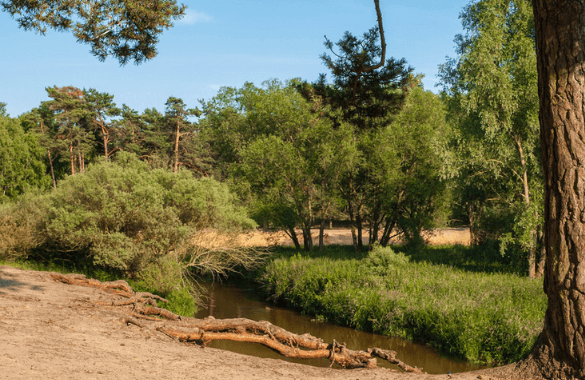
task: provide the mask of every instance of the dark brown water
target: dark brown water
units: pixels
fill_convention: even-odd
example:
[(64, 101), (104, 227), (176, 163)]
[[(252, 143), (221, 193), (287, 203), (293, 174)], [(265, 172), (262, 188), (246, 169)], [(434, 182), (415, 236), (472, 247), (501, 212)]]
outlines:
[[(254, 320), (265, 320), (296, 334), (308, 333), (321, 339), (329, 344), (334, 339), (339, 342), (345, 342), (349, 349), (360, 350), (375, 347), (397, 351), (397, 358), (412, 366), (422, 367), (424, 371), (433, 374), (438, 374), (462, 372), (484, 368), (479, 366), (442, 357), (438, 353), (427, 346), (408, 342), (397, 338), (391, 338), (375, 334), (357, 331), (353, 329), (316, 321), (312, 318), (290, 310), (274, 306), (259, 300), (252, 291), (239, 288), (231, 284), (215, 284), (206, 285), (208, 292), (207, 309), (202, 309), (195, 317), (200, 318), (211, 316), (218, 318), (246, 318)], [(222, 341), (213, 341), (210, 346), (244, 354), (267, 358), (280, 359), (310, 365), (328, 367), (331, 363), (326, 359), (317, 360), (303, 360), (286, 358), (267, 348), (257, 344)], [(378, 366), (399, 369), (389, 364), (382, 359), (378, 359)]]

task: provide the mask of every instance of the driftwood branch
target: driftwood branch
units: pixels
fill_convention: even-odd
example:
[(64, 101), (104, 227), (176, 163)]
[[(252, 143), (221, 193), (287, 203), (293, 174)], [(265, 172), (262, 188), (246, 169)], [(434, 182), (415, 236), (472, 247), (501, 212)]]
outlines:
[[(122, 307), (131, 307), (131, 317), (124, 318), (124, 323), (128, 325), (132, 324), (141, 328), (151, 328), (177, 340), (205, 346), (215, 340), (226, 340), (261, 344), (289, 358), (312, 359), (324, 358), (345, 368), (376, 368), (378, 358), (385, 360), (408, 372), (423, 373), (419, 368), (410, 366), (398, 359), (395, 351), (372, 348), (362, 351), (347, 349), (346, 344), (335, 341), (328, 343), (309, 334), (297, 335), (265, 321), (255, 321), (243, 318), (227, 319), (215, 319), (211, 317), (201, 319), (182, 317), (156, 306), (156, 300), (167, 302), (164, 298), (148, 293), (141, 292), (137, 293), (124, 281), (104, 282), (86, 278), (82, 275), (65, 275), (54, 273), (50, 275), (56, 280), (68, 284), (94, 287), (127, 298), (108, 302), (96, 302), (99, 306)], [(151, 327), (151, 322), (156, 324)]]

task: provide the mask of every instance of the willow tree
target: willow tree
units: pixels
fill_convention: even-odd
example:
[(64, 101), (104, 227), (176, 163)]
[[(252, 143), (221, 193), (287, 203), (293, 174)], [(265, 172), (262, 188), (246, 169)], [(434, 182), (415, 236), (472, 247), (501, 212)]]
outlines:
[(456, 37), (458, 58), (449, 60), (441, 69), (443, 86), (449, 95), (450, 111), (457, 129), (456, 146), (459, 165), (458, 193), (472, 228), (475, 241), (498, 240), (503, 254), (512, 256), (524, 268), (527, 258), (530, 277), (536, 274), (536, 256), (542, 217), (542, 175), (538, 126), (538, 108), (537, 81), (533, 15), (530, 0), (479, 0), (466, 6), (460, 15), (465, 33)]

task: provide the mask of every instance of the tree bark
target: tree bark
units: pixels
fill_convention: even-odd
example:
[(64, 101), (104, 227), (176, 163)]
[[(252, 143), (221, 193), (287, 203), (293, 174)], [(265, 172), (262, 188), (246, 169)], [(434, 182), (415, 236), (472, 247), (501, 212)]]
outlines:
[(301, 250), (300, 242), (299, 241), (295, 230), (294, 227), (289, 227), (285, 232), (287, 233), (293, 242), (297, 250)]
[(319, 251), (322, 251), (324, 246), (324, 235), (325, 223), (325, 219), (321, 219), (319, 233)]
[(108, 152), (109, 136), (109, 132), (107, 128), (105, 126), (103, 121), (101, 121), (101, 125), (100, 126), (102, 131), (102, 135), (104, 147), (104, 155), (106, 164), (109, 160), (109, 157), (110, 153)]
[(70, 142), (69, 147), (70, 160), (71, 174), (72, 176), (75, 175), (75, 155), (74, 155), (72, 142)]
[(540, 362), (544, 375), (550, 378), (585, 378), (585, 142), (585, 55), (583, 49), (585, 45), (585, 0), (533, 0), (535, 23), (539, 88), (541, 139), (545, 186), (545, 202), (544, 206), (546, 261), (544, 290), (548, 297), (548, 307), (546, 312), (543, 331), (533, 351), (533, 358)]
[(48, 160), (50, 168), (51, 176), (52, 180), (53, 188), (56, 189), (56, 181), (53, 166), (51, 154), (49, 149), (47, 149), (47, 152)]
[(307, 226), (305, 225), (302, 230), (303, 234), (303, 243), (305, 251), (309, 251), (308, 252), (312, 251), (313, 247), (313, 241), (311, 231), (311, 226), (309, 225)]
[(179, 149), (180, 129), (180, 119), (178, 115), (177, 119), (176, 134), (175, 139), (174, 156), (175, 154), (174, 161), (174, 173), (178, 173), (179, 153)]

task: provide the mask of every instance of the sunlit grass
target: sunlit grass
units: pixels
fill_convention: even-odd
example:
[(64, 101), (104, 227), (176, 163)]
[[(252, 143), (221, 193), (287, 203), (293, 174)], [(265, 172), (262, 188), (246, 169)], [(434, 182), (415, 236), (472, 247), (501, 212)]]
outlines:
[[(260, 278), (264, 292), (274, 301), (331, 322), (373, 332), (427, 343), (444, 353), (474, 362), (493, 363), (507, 363), (515, 361), (527, 355), (541, 330), (546, 306), (546, 298), (542, 290), (542, 282), (511, 273), (500, 263), (481, 258), (472, 263), (469, 256), (472, 248), (452, 248), (460, 251), (449, 254), (447, 247), (426, 250), (417, 254), (395, 253), (391, 248), (377, 248), (370, 254), (355, 254), (350, 248), (332, 247), (323, 252), (292, 254), (290, 248), (279, 250)], [(450, 256), (455, 266), (436, 262), (449, 262)], [(438, 257), (431, 257), (438, 251)]]

